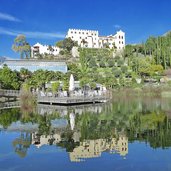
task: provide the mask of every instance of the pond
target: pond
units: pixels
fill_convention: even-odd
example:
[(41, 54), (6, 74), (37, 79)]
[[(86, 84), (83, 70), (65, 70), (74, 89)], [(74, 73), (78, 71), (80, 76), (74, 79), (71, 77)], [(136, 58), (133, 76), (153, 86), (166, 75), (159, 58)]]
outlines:
[(39, 105), (31, 110), (26, 107), (0, 110), (0, 171), (48, 171), (46, 170), (55, 171), (105, 171), (128, 171), (132, 170), (141, 171), (171, 171), (171, 99), (158, 97), (130, 97), (124, 98), (122, 95), (122, 98), (118, 97), (114, 99), (111, 103), (69, 107), (61, 106)]

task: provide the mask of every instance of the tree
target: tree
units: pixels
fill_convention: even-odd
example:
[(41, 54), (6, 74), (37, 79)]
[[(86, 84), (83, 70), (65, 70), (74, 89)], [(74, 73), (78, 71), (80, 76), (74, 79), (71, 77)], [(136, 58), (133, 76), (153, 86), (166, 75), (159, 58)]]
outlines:
[(150, 68), (150, 75), (161, 75), (163, 73), (163, 69), (164, 70), (162, 65), (151, 65)]
[(121, 76), (119, 79), (119, 83), (121, 86), (125, 86), (125, 81), (124, 77)]
[(110, 59), (109, 61), (108, 59), (108, 67), (114, 67), (115, 66), (115, 62), (114, 59)]
[(82, 77), (80, 81), (80, 88), (81, 86), (84, 90), (85, 88), (85, 87), (89, 82), (90, 84), (90, 79), (87, 77)]
[(96, 61), (93, 59), (92, 58), (89, 62), (89, 66), (90, 68), (97, 67)]
[(99, 64), (100, 67), (105, 68), (106, 66), (104, 61), (100, 61)]
[(69, 83), (68, 79), (64, 79), (63, 82), (63, 88), (62, 86), (63, 91), (68, 91), (69, 87)]
[(44, 58), (44, 55), (43, 55), (39, 53), (37, 54), (36, 55), (37, 59), (40, 60)]
[(53, 93), (57, 91), (58, 91), (60, 84), (60, 82), (54, 82), (56, 83), (52, 83), (52, 91)]
[(119, 76), (120, 78), (120, 76), (122, 73), (123, 72), (119, 69), (117, 69), (113, 71), (114, 76), (118, 78)]
[(155, 38), (153, 37), (149, 37), (146, 42), (145, 47), (146, 45), (146, 50), (149, 55), (152, 55), (156, 47), (155, 40)]
[(123, 59), (119, 59), (117, 62), (117, 66), (119, 66), (119, 67), (123, 65), (124, 63)]
[(126, 73), (128, 69), (128, 67), (126, 66), (121, 66), (121, 71), (124, 73)]
[(90, 85), (91, 89), (95, 89), (96, 87), (96, 83), (95, 82), (91, 82)]
[(20, 80), (19, 82), (19, 77), (18, 77), (16, 72), (14, 72), (11, 70), (6, 66), (5, 66), (1, 69), (0, 70), (0, 75), (1, 85), (2, 83), (1, 87), (5, 89), (19, 89), (21, 84)]
[(151, 73), (150, 67), (150, 63), (145, 59), (142, 59), (138, 60), (138, 73), (142, 76), (150, 76), (150, 71)]
[(30, 77), (31, 77), (31, 73), (32, 74), (28, 69), (22, 68), (20, 70), (20, 76), (23, 81), (24, 81)]
[(37, 87), (45, 88), (45, 83), (53, 80), (57, 80), (58, 76), (57, 73), (53, 72), (54, 71), (49, 71), (45, 70), (45, 71), (40, 69), (38, 70), (34, 72), (33, 71), (32, 77), (28, 79), (29, 84), (34, 87), (36, 88)]
[(14, 43), (12, 46), (12, 48), (15, 52), (19, 52), (20, 53), (20, 57), (21, 59), (26, 58), (30, 58), (31, 54), (31, 48), (29, 44), (26, 40), (26, 37), (23, 35), (19, 35), (15, 38)]
[(59, 54), (62, 55), (66, 54), (65, 53), (64, 50), (60, 50)]
[(81, 48), (80, 51), (80, 62), (79, 60), (80, 64), (79, 68), (80, 70), (80, 76), (81, 78), (85, 76), (87, 76), (87, 75), (89, 71), (89, 67), (88, 67), (90, 59), (90, 57), (89, 59), (86, 55), (85, 49)]
[(63, 40), (60, 41), (59, 40), (56, 44), (56, 46), (62, 49), (63, 47), (64, 49)]
[(132, 58), (132, 59), (130, 63), (130, 67), (131, 65), (132, 71), (134, 71), (136, 73), (138, 73), (139, 65), (139, 61), (137, 57), (136, 57)]
[(72, 40), (71, 38), (65, 38), (65, 39), (56, 43), (56, 46), (62, 49), (66, 49), (69, 53), (71, 51), (74, 46), (78, 46), (77, 42)]

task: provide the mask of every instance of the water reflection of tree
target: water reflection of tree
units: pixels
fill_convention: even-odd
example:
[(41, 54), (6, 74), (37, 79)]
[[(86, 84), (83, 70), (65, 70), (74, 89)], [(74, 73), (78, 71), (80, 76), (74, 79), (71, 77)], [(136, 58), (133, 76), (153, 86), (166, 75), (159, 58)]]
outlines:
[(75, 147), (79, 146), (79, 142), (75, 142), (73, 138), (73, 131), (72, 131), (69, 129), (65, 130), (61, 135), (62, 141), (61, 140), (58, 144), (57, 142), (57, 146), (59, 146), (66, 149), (67, 152), (72, 152)]
[(164, 148), (169, 147), (171, 146), (171, 120), (170, 120), (167, 118), (169, 117), (162, 113), (158, 114), (153, 113), (144, 115), (140, 114), (136, 114), (131, 117), (129, 123), (130, 121), (130, 125), (127, 130), (127, 134), (129, 139), (129, 141), (133, 141), (137, 140), (141, 141), (145, 141), (150, 144), (151, 147), (156, 148), (160, 147)]
[(29, 133), (21, 133), (19, 138), (16, 138), (13, 142), (13, 147), (15, 148), (15, 152), (22, 158), (23, 158), (27, 155), (27, 151), (31, 144), (31, 134)]
[(49, 119), (47, 114), (42, 116), (41, 114), (41, 117), (38, 118), (39, 128), (38, 134), (39, 133), (41, 135), (49, 135), (51, 126), (51, 120)]
[[(76, 130), (81, 133), (80, 141), (88, 140), (103, 139), (109, 139), (113, 137), (117, 138), (119, 133), (125, 133), (128, 137), (130, 142), (135, 140), (148, 142), (154, 148), (162, 147), (163, 148), (171, 146), (171, 121), (161, 110), (160, 104), (158, 105), (157, 112), (153, 105), (152, 107), (146, 103), (150, 101), (141, 103), (141, 100), (132, 99), (131, 101), (119, 100), (113, 103), (105, 105), (101, 113), (86, 112), (86, 111), (81, 114), (75, 114), (75, 126), (72, 132), (68, 127), (62, 135), (62, 141), (58, 144), (62, 147), (66, 147), (67, 151), (71, 151), (80, 143), (73, 140), (73, 134)], [(33, 112), (28, 114), (27, 117), (23, 117), (23, 113), (18, 110), (20, 109), (14, 109), (8, 110), (1, 111), (0, 120), (0, 124), (6, 128), (11, 125), (11, 123), (19, 120), (23, 123), (31, 122), (32, 123), (37, 123), (39, 126), (38, 135), (46, 135), (53, 134), (53, 131), (51, 127), (51, 120), (62, 117), (57, 113), (47, 114), (43, 115), (37, 114)], [(53, 144), (53, 139), (49, 140), (49, 144)], [(69, 124), (69, 117), (67, 117)]]
[[(117, 110), (115, 105), (111, 105), (113, 106), (106, 107), (105, 111), (99, 114), (89, 113), (86, 112), (81, 115), (79, 115), (77, 119), (76, 126), (81, 132), (81, 140), (88, 139), (108, 138), (115, 136), (116, 130), (119, 131), (123, 131), (126, 127), (128, 125), (128, 121), (129, 119), (128, 114), (125, 113), (127, 112), (121, 112)], [(122, 108), (123, 107), (119, 108), (122, 109)]]
[(15, 122), (19, 120), (21, 116), (20, 111), (19, 109), (6, 109), (4, 110), (0, 110), (0, 125), (2, 125), (5, 129), (9, 127), (12, 123), (13, 122)]

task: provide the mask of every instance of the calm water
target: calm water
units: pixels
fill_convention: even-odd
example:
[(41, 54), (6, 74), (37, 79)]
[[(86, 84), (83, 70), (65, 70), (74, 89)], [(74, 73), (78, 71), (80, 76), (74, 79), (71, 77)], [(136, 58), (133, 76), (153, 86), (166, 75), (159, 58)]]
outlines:
[(112, 103), (83, 106), (76, 106), (71, 108), (39, 105), (33, 110), (24, 106), (20, 109), (8, 109), (0, 111), (0, 171), (49, 171), (105, 171), (128, 171), (132, 170), (141, 171), (171, 171), (171, 99), (151, 98), (123, 98), (115, 99)]

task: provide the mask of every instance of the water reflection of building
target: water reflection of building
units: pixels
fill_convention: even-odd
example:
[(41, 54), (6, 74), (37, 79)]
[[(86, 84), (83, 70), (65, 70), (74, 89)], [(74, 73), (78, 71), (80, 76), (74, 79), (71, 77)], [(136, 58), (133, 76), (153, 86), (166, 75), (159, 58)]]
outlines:
[[(72, 152), (69, 152), (69, 156), (71, 161), (74, 162), (78, 162), (82, 161), (87, 158), (93, 158), (100, 157), (102, 153), (106, 151), (111, 153), (114, 154), (118, 154), (121, 156), (126, 156), (128, 153), (128, 139), (126, 136), (122, 135), (118, 138), (105, 139), (87, 140), (85, 140), (79, 143), (79, 146), (75, 147)], [(36, 132), (32, 134), (32, 144), (39, 148), (44, 145), (50, 145), (54, 144), (55, 145), (61, 142), (62, 141), (61, 134), (63, 133), (56, 133), (52, 135), (40, 135)], [(74, 132), (72, 137), (74, 142), (79, 142), (80, 140), (81, 135), (80, 132)]]
[(122, 135), (122, 136), (119, 137), (119, 139), (115, 138), (107, 139), (87, 140), (85, 140), (82, 142), (80, 142), (80, 145), (73, 150), (74, 151), (69, 153), (70, 159), (73, 162), (79, 162), (83, 160), (83, 159), (90, 158), (100, 157), (102, 152), (108, 151), (111, 153), (116, 153), (121, 155), (122, 156), (126, 156), (124, 155), (128, 154), (128, 139), (127, 137)]
[[(126, 156), (128, 153), (128, 139), (125, 135), (120, 135), (119, 138), (98, 139), (94, 140), (88, 140), (80, 141), (81, 135), (82, 134), (78, 131), (74, 131), (72, 135), (73, 144), (76, 143), (78, 144), (75, 146), (71, 152), (69, 152), (70, 161), (75, 162), (79, 162), (85, 160), (83, 159), (100, 157), (103, 151), (104, 152), (109, 152), (113, 154), (118, 154), (121, 156)], [(27, 151), (31, 144), (37, 146), (35, 147), (39, 148), (45, 145), (57, 145), (66, 140), (62, 138), (62, 134), (66, 131), (62, 130), (56, 130), (55, 133), (48, 135), (41, 135), (37, 132), (31, 133), (21, 133), (21, 136), (17, 138), (13, 141), (13, 146), (15, 147), (15, 151), (19, 156), (24, 157), (27, 155)], [(64, 147), (65, 149), (65, 146), (61, 146)]]
[(38, 148), (39, 148), (44, 145), (50, 145), (59, 143), (61, 141), (61, 137), (60, 133), (56, 134), (58, 133), (54, 134), (48, 135), (40, 135), (36, 132), (35, 131), (32, 135), (32, 144), (33, 144)]

